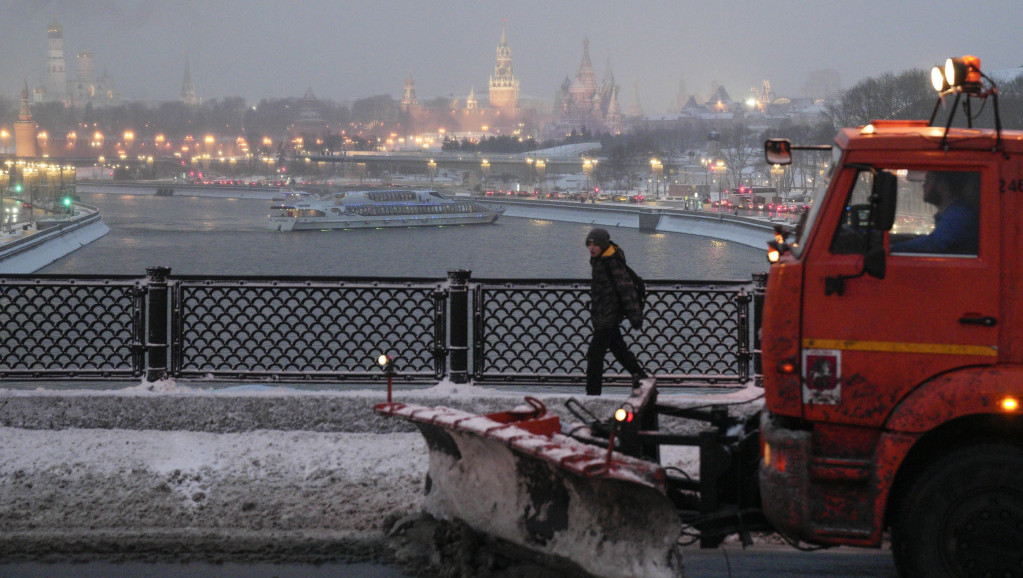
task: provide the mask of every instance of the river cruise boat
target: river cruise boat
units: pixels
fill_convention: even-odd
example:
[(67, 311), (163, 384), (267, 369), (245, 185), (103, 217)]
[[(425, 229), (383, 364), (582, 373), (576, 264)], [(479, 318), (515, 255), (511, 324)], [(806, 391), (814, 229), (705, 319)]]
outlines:
[(290, 191), (274, 201), (268, 216), (268, 229), (275, 231), (318, 230), (426, 226), (441, 226), (494, 223), (503, 211), (469, 199), (448, 198), (433, 190), (400, 189), (396, 190), (343, 191), (320, 196), (300, 191)]

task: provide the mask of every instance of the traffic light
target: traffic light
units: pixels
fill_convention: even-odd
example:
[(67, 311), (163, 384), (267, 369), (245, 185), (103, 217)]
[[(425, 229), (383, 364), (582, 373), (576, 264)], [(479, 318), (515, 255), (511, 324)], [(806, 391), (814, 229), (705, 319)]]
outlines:
[(22, 192), (23, 188), (22, 183), (16, 183), (14, 186), (14, 192), (19, 194)]

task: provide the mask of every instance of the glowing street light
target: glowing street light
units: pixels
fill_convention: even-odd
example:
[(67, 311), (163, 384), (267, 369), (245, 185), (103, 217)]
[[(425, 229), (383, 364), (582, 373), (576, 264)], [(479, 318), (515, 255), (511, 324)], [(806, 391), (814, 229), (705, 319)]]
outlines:
[(655, 199), (659, 199), (659, 185), (661, 177), (663, 173), (663, 165), (661, 161), (655, 157), (650, 160), (651, 169), (654, 176), (655, 192)]

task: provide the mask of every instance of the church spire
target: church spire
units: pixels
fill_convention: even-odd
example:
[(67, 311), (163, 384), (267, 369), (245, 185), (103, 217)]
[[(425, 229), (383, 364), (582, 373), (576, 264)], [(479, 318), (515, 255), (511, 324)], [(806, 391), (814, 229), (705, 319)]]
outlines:
[(404, 90), (404, 94), (400, 105), (404, 108), (418, 105), (415, 89), (413, 76), (411, 70), (410, 70), (405, 81)]
[(181, 96), (182, 103), (188, 106), (195, 106), (197, 103), (197, 98), (194, 83), (193, 84), (190, 68), (189, 58), (186, 56), (183, 78)]
[(20, 99), (19, 121), (31, 121), (32, 117), (29, 104), (29, 90), (27, 84), (27, 80), (25, 80)]
[(577, 75), (577, 80), (586, 88), (587, 92), (592, 94), (597, 88), (596, 75), (594, 71), (589, 52), (589, 41), (588, 36), (584, 38), (584, 48), (582, 60)]

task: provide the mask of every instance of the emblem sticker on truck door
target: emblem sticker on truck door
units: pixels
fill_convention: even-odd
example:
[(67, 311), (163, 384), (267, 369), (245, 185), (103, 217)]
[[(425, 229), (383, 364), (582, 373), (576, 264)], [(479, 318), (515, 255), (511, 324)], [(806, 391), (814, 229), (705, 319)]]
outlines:
[(802, 397), (803, 403), (833, 405), (840, 403), (841, 399), (841, 350), (819, 349), (804, 349), (802, 356)]

